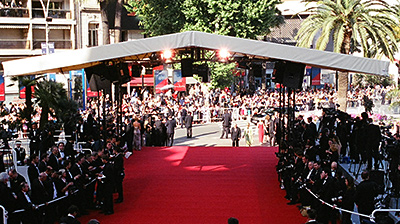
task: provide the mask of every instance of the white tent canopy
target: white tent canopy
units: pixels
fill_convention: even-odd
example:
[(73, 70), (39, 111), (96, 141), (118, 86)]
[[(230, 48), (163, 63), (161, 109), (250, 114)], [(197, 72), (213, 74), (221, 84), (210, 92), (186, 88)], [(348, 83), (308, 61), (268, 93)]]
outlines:
[(323, 51), (303, 48), (261, 41), (245, 39), (193, 31), (186, 32), (154, 37), (113, 44), (46, 55), (22, 59), (3, 62), (4, 72), (4, 76), (17, 76), (64, 72), (74, 70), (90, 67), (98, 64), (103, 61), (114, 60), (129, 61), (142, 59), (148, 57), (150, 53), (158, 52), (168, 49), (200, 48), (211, 50), (226, 49), (232, 54), (240, 55), (267, 60), (282, 60), (305, 64), (311, 66), (335, 70), (378, 75), (388, 75), (389, 62)]

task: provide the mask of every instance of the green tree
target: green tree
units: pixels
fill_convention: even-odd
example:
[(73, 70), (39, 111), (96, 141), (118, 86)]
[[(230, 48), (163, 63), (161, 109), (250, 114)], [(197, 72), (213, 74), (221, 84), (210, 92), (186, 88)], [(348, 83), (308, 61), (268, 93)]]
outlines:
[(222, 0), (218, 1), (208, 0), (185, 0), (183, 6), (183, 13), (185, 16), (186, 21), (184, 26), (184, 30), (193, 30), (231, 36), (254, 39), (258, 36), (270, 33), (271, 28), (278, 26), (284, 21), (280, 11), (275, 6), (280, 3), (280, 0), (260, 0), (256, 1), (252, 0)]
[(28, 123), (28, 130), (31, 130), (32, 124), (32, 111), (33, 113), (32, 104), (32, 88), (36, 85), (38, 81), (44, 77), (43, 75), (39, 76), (35, 76), (37, 77), (29, 76), (15, 76), (11, 77), (11, 81), (15, 82), (7, 86), (12, 86), (16, 83), (18, 83), (19, 87), (25, 87), (25, 103), (26, 107), (23, 112), (22, 110), (21, 116), (22, 115), (21, 119), (26, 119)]
[(127, 10), (135, 12), (139, 17), (143, 24), (144, 28), (146, 34), (150, 36), (155, 36), (174, 33), (181, 31), (183, 27), (185, 22), (185, 18), (182, 10), (182, 5), (185, 0), (128, 0), (127, 5)]
[[(130, 8), (128, 9), (137, 13), (144, 25), (145, 33), (151, 36), (167, 34), (185, 31), (198, 31), (238, 37), (256, 39), (257, 36), (261, 36), (269, 33), (271, 28), (283, 23), (283, 18), (279, 10), (275, 6), (280, 3), (280, 0), (222, 0), (218, 1), (210, 0), (131, 0), (127, 2)], [(212, 86), (225, 87), (230, 85), (232, 81), (232, 69), (235, 65), (229, 65), (208, 63), (211, 70), (211, 80)]]
[[(315, 48), (324, 51), (332, 36), (334, 52), (346, 54), (352, 54), (357, 51), (361, 51), (365, 57), (387, 56), (392, 61), (394, 53), (398, 50), (396, 43), (396, 34), (395, 27), (397, 26), (396, 21), (393, 19), (394, 13), (386, 2), (377, 0), (367, 0), (363, 1), (359, 0), (323, 0), (318, 2), (318, 6), (310, 8), (306, 11), (310, 12), (310, 16), (304, 20), (296, 38), (300, 47), (309, 47), (313, 44), (314, 38), (317, 38)], [(347, 107), (347, 96), (348, 76), (348, 72), (339, 72), (338, 98), (341, 110), (346, 111)]]
[(63, 109), (65, 109), (63, 105), (68, 99), (66, 90), (63, 88), (63, 84), (50, 80), (44, 80), (37, 83), (35, 89), (36, 103), (41, 107), (40, 128), (45, 127), (48, 122), (49, 114), (50, 112), (53, 116), (57, 116)]
[(366, 87), (371, 85), (375, 86), (376, 85), (381, 85), (385, 87), (390, 85), (394, 84), (394, 83), (391, 76), (380, 76), (364, 74), (357, 74), (353, 77), (355, 77), (355, 86)]

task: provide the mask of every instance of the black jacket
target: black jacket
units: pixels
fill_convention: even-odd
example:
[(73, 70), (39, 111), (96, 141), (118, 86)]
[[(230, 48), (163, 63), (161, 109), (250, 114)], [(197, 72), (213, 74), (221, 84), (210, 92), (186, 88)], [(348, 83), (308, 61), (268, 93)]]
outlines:
[(192, 127), (193, 119), (192, 115), (187, 115), (185, 118), (185, 127), (187, 128), (191, 128)]
[(241, 138), (241, 130), (238, 126), (237, 128), (233, 127), (231, 130), (231, 139), (234, 140), (239, 140), (237, 139)]
[(165, 123), (166, 129), (167, 134), (171, 134), (174, 133), (174, 130), (176, 126), (176, 122), (175, 119), (170, 119), (172, 120), (167, 120), (166, 125)]

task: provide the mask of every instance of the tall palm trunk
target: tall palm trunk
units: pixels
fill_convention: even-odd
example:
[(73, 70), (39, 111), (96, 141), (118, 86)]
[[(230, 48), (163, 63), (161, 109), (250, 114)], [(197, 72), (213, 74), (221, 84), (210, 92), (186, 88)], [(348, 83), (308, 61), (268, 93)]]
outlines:
[[(348, 72), (339, 72), (338, 75), (338, 99), (339, 109), (342, 111), (346, 112), (347, 110), (347, 99), (348, 79)], [(347, 28), (348, 32), (345, 33), (344, 38), (341, 49), (341, 53), (345, 54), (349, 54), (351, 45), (350, 46), (352, 33), (350, 28)]]
[(107, 4), (108, 4), (106, 0), (102, 0), (103, 1), (100, 1), (101, 19), (102, 23), (103, 41), (103, 45), (111, 44), (110, 43), (109, 30), (109, 24), (107, 16), (107, 12), (106, 7), (107, 9)]
[(348, 72), (339, 72), (338, 75), (338, 104), (341, 106), (338, 108), (342, 111), (346, 112), (347, 108), (347, 96), (348, 78)]
[(121, 33), (121, 28), (122, 10), (123, 0), (117, 0), (115, 11), (115, 22), (114, 26), (115, 32), (115, 38), (114, 43), (118, 43), (121, 42), (122, 38)]
[(46, 125), (48, 122), (49, 114), (50, 110), (48, 106), (43, 104), (42, 109), (40, 120), (40, 129), (43, 130), (43, 129)]
[(30, 131), (32, 127), (32, 88), (31, 86), (27, 86), (25, 87), (26, 91), (25, 93), (26, 99), (26, 109), (27, 115), (26, 113), (27, 118), (26, 118), (28, 122), (28, 131)]

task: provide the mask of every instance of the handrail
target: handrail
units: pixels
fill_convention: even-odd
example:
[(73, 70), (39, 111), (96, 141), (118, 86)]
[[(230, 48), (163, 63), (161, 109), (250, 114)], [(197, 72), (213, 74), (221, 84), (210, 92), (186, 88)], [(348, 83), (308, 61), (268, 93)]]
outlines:
[(7, 224), (7, 213), (8, 213), (2, 205), (0, 205), (0, 207), (2, 211), (3, 220), (3, 224)]

